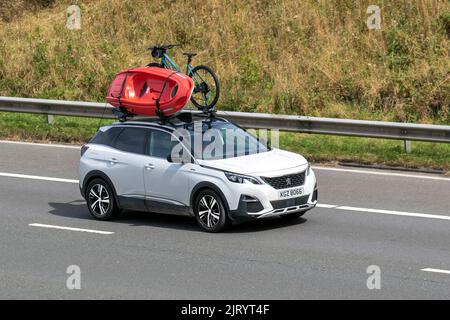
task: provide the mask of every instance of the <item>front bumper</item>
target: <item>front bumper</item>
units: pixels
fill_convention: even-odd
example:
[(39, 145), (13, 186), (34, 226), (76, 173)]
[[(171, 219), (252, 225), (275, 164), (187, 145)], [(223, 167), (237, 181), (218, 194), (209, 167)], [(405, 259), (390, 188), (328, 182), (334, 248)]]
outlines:
[[(237, 224), (258, 219), (268, 218), (272, 217), (277, 216), (299, 212), (305, 212), (314, 208), (317, 204), (318, 189), (315, 189), (313, 193), (303, 197), (308, 197), (307, 202), (299, 204), (289, 205), (279, 208), (274, 208), (269, 211), (265, 210), (261, 213), (262, 212), (254, 213), (250, 212), (246, 209), (244, 204), (240, 205), (237, 210), (231, 210), (230, 214), (230, 218), (233, 224)], [(293, 198), (289, 200), (296, 200), (296, 198)]]
[(230, 220), (235, 224), (258, 219), (266, 218), (299, 212), (305, 212), (312, 209), (317, 205), (318, 195), (318, 191), (316, 179), (313, 172), (306, 180), (304, 186), (304, 195), (297, 197), (280, 200), (278, 197), (279, 190), (276, 190), (268, 185), (264, 186), (255, 186), (251, 189), (247, 189), (240, 194), (238, 205), (236, 205), (235, 209), (230, 210)]
[[(317, 204), (317, 200), (303, 204), (285, 207), (284, 208), (276, 209), (273, 210), (258, 216), (257, 215), (257, 219), (264, 218), (265, 218), (287, 214), (299, 212), (304, 212), (314, 208)], [(315, 192), (317, 193), (318, 191), (316, 188)]]

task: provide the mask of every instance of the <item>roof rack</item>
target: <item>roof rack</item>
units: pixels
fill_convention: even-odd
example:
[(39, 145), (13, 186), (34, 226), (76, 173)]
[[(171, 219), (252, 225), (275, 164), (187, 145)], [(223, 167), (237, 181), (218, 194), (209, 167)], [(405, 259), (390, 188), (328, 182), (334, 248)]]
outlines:
[(113, 109), (113, 113), (117, 116), (119, 121), (123, 123), (127, 122), (131, 124), (131, 123), (136, 122), (157, 123), (161, 125), (167, 125), (173, 127), (178, 127), (181, 125), (190, 124), (196, 119), (203, 118), (207, 121), (211, 121), (211, 122), (216, 120), (220, 121), (229, 122), (226, 119), (216, 116), (216, 111), (212, 110), (205, 112), (193, 110), (184, 110), (174, 115), (167, 117), (162, 116), (154, 117), (143, 117), (133, 118), (136, 116), (132, 114), (127, 114), (118, 109)]

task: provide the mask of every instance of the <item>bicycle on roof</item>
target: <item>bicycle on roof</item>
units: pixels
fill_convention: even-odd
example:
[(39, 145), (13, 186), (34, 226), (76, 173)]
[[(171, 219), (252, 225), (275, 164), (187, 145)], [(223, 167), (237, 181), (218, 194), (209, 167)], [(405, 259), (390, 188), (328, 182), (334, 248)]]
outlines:
[[(219, 98), (219, 92), (220, 92), (218, 79), (215, 73), (210, 67), (204, 65), (192, 66), (192, 58), (197, 54), (190, 52), (184, 52), (183, 55), (187, 56), (187, 63), (185, 73), (187, 75), (193, 79), (195, 85), (192, 93), (191, 100), (195, 107), (204, 112), (213, 111), (216, 104)], [(149, 67), (158, 67), (165, 68), (180, 72), (182, 71), (178, 66), (167, 54), (167, 50), (174, 48), (176, 45), (171, 44), (169, 45), (157, 45), (150, 47), (151, 53), (153, 58), (161, 59), (160, 62), (153, 62), (146, 65)]]

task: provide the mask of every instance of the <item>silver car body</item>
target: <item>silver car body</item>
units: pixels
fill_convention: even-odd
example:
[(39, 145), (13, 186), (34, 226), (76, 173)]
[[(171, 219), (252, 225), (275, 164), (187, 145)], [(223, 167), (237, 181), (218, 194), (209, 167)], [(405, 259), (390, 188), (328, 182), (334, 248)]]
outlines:
[[(317, 186), (315, 174), (304, 157), (295, 153), (273, 148), (265, 152), (224, 159), (212, 160), (195, 159), (191, 162), (183, 163), (170, 162), (165, 158), (122, 151), (112, 146), (93, 143), (88, 143), (80, 160), (80, 189), (83, 193), (88, 181), (96, 176), (107, 178), (113, 187), (121, 207), (134, 210), (150, 211), (181, 215), (193, 215), (192, 205), (196, 192), (203, 188), (213, 188), (222, 196), (232, 220), (243, 221), (283, 214), (309, 210), (317, 204)], [(267, 178), (283, 179), (297, 174), (304, 174), (304, 183), (299, 187), (278, 189), (266, 182)], [(242, 183), (233, 182), (228, 179), (225, 172), (248, 176), (258, 180), (261, 184), (255, 184), (246, 180)], [(256, 212), (242, 212), (242, 201), (259, 201), (261, 205)], [(143, 123), (134, 126), (154, 130), (159, 130), (172, 135), (169, 127)], [(128, 125), (119, 123), (100, 129), (106, 131), (113, 127), (127, 126)], [(300, 197), (304, 200), (301, 202), (291, 200)], [(294, 189), (297, 193), (290, 196), (289, 192)]]

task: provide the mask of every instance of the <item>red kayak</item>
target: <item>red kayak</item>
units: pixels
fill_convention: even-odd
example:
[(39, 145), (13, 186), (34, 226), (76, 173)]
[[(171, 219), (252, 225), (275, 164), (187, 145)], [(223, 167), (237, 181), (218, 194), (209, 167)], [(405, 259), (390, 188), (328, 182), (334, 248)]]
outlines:
[(112, 82), (108, 90), (107, 102), (131, 115), (160, 116), (166, 117), (174, 114), (181, 110), (188, 102), (192, 94), (194, 87), (194, 83), (192, 79), (184, 74), (167, 69), (156, 67), (139, 67), (118, 73)]

